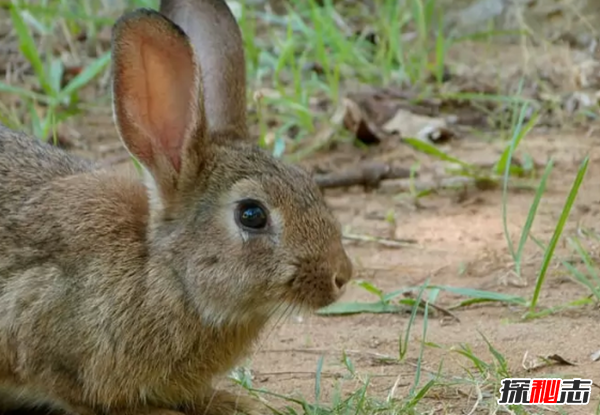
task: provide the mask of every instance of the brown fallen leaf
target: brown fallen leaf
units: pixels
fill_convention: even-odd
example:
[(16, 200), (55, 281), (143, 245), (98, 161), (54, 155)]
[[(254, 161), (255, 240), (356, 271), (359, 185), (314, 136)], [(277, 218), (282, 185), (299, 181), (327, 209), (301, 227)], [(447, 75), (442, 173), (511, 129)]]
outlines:
[(64, 69), (63, 75), (61, 81), (61, 86), (64, 87), (69, 84), (69, 82), (83, 71), (84, 67), (80, 65), (77, 65), (73, 66), (66, 66)]
[(424, 94), (423, 91), (409, 87), (375, 87), (367, 85), (356, 85), (356, 91), (348, 94), (347, 98), (357, 105), (359, 110), (357, 119), (364, 119), (373, 133), (381, 138), (395, 133), (405, 137), (414, 137), (434, 143), (442, 143), (456, 136), (453, 125), (488, 126), (489, 114), (500, 107), (497, 103), (483, 102), (474, 103), (468, 99), (454, 98), (461, 94), (498, 94), (499, 92), (493, 85), (475, 80), (463, 74), (452, 74), (451, 82), (445, 82), (441, 96)]
[(347, 98), (355, 102), (370, 121), (377, 125), (382, 125), (392, 117), (404, 101), (414, 98), (413, 94), (406, 94), (405, 91), (397, 91), (404, 94), (391, 94), (388, 89), (377, 88), (370, 86), (364, 86), (358, 91), (347, 94)]
[(548, 360), (549, 360), (561, 365), (573, 366), (577, 365), (567, 360), (561, 356), (557, 354), (553, 354), (544, 358)]
[(554, 354), (546, 356), (539, 356), (532, 362), (525, 366), (526, 371), (534, 371), (545, 367), (558, 365), (563, 366), (575, 366), (577, 365), (567, 360), (561, 356), (557, 354)]
[(367, 145), (379, 144), (384, 139), (385, 135), (367, 116), (358, 104), (350, 98), (344, 98), (342, 103), (344, 111), (343, 120), (343, 124), (346, 129), (352, 132), (357, 140)]

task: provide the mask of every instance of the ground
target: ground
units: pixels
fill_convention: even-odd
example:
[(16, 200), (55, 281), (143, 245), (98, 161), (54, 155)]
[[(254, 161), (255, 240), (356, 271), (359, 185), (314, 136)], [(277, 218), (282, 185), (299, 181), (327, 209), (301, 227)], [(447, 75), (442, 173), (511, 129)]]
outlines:
[[(417, 413), (422, 414), (549, 413), (592, 414), (600, 399), (595, 383), (590, 405), (575, 407), (517, 407), (509, 410), (496, 404), (500, 379), (509, 374), (514, 377), (552, 376), (598, 380), (599, 364), (591, 356), (600, 349), (598, 297), (594, 295), (600, 210), (599, 150), (600, 138), (597, 120), (597, 46), (574, 46), (567, 42), (541, 42), (533, 33), (506, 41), (466, 40), (444, 52), (450, 79), (432, 88), (425, 73), (410, 82), (384, 78), (365, 90), (366, 81), (379, 78), (379, 72), (355, 82), (350, 69), (341, 67), (341, 86), (306, 97), (299, 95), (292, 97), (320, 115), (307, 125), (301, 121), (275, 135), (287, 137), (286, 157), (320, 174), (343, 172), (368, 161), (415, 169), (419, 177), (384, 180), (376, 186), (351, 186), (324, 190), (328, 201), (343, 225), (347, 250), (355, 266), (355, 284), (351, 284), (336, 310), (344, 310), (344, 303), (355, 303), (356, 313), (285, 317), (267, 331), (236, 378), (249, 389), (263, 390), (256, 395), (280, 410), (307, 401), (324, 413)], [(111, 164), (130, 165), (112, 124), (106, 74), (82, 92), (82, 103), (96, 103), (60, 125), (58, 139), (68, 150)], [(514, 151), (521, 164), (521, 177), (512, 174), (505, 194), (501, 174), (491, 174), (495, 164), (520, 129), (516, 119), (524, 101), (530, 102), (540, 118)], [(529, 237), (518, 260), (509, 249), (505, 230), (516, 247), (521, 237), (545, 167), (551, 158), (554, 163), (529, 234), (542, 244)], [(588, 167), (552, 256), (545, 259), (546, 248), (555, 234), (574, 182), (586, 156)], [(33, 122), (14, 93), (3, 93), (4, 121), (26, 130)], [(268, 105), (260, 125), (273, 132), (290, 119), (303, 118), (302, 111), (278, 112)], [(20, 85), (15, 70), (25, 66), (12, 36), (7, 34), (5, 55), (19, 63), (3, 68), (8, 84)], [(272, 78), (255, 76), (249, 88), (268, 96), (286, 93)], [(515, 96), (521, 78), (524, 100), (479, 100), (464, 94), (483, 93), (492, 97)], [(431, 153), (437, 150), (468, 166), (462, 175), (448, 171), (445, 157)], [(549, 266), (534, 310), (529, 309), (541, 269), (546, 262)], [(453, 132), (449, 139), (422, 138), (423, 126)], [(559, 24), (554, 24), (579, 40), (582, 32), (594, 39), (595, 31)], [(399, 125), (400, 134), (389, 133), (384, 124), (402, 111), (407, 111)], [(422, 294), (428, 300), (427, 315), (416, 297), (424, 283), (433, 285)], [(253, 132), (272, 145), (275, 134), (253, 126)], [(386, 294), (403, 289), (407, 291), (383, 302), (372, 290), (380, 290)], [(277, 43), (269, 34), (253, 29), (262, 35), (258, 48)], [(548, 14), (566, 18), (576, 2)], [(495, 295), (499, 301), (458, 304), (470, 298), (485, 299)], [(420, 135), (425, 148), (404, 139)], [(433, 378), (432, 387), (421, 397), (417, 392)], [(315, 140), (318, 148), (295, 158)], [(435, 63), (414, 68), (435, 72)], [(231, 379), (223, 379), (219, 385), (234, 389)], [(301, 82), (314, 82), (314, 76), (304, 74)], [(534, 13), (537, 2), (529, 2), (528, 13)], [(453, 115), (455, 121), (435, 124)], [(6, 15), (6, 33), (10, 33), (10, 21)], [(339, 7), (341, 14), (355, 9)], [(98, 39), (107, 39), (106, 33), (97, 33)], [(461, 179), (453, 188), (447, 182)], [(288, 96), (272, 105), (293, 99)], [(254, 116), (257, 104), (250, 102)], [(379, 110), (369, 114), (369, 105)], [(528, 112), (524, 124), (533, 118)], [(366, 312), (374, 309), (394, 312)]]
[[(387, 248), (371, 243), (348, 244), (349, 252), (359, 265), (359, 276), (387, 292), (406, 286), (418, 286), (430, 277), (430, 283), (507, 293), (528, 297), (532, 291), (541, 256), (540, 252), (532, 249), (526, 254), (523, 279), (517, 279), (511, 271), (512, 266), (503, 232), (501, 216), (501, 195), (497, 192), (474, 192), (459, 202), (448, 196), (428, 197), (419, 210), (393, 202), (386, 194), (369, 194), (359, 191), (329, 196), (344, 224), (350, 225), (355, 232), (383, 236), (391, 232), (400, 238), (418, 240), (419, 247)], [(596, 307), (577, 308), (532, 321), (521, 321), (523, 308), (500, 305), (480, 305), (454, 312), (459, 321), (439, 315), (429, 319), (426, 340), (439, 346), (426, 349), (423, 356), (424, 380), (437, 372), (440, 362), (444, 362), (443, 376), (447, 382), (460, 382), (467, 360), (451, 351), (463, 344), (469, 345), (474, 355), (489, 362), (492, 358), (482, 334), (508, 361), (511, 373), (527, 376), (555, 373), (594, 379), (598, 369), (590, 360), (590, 355), (599, 348), (600, 334), (595, 330), (599, 313)], [(370, 375), (375, 393), (387, 394), (395, 381), (400, 380), (394, 396), (402, 396), (412, 385), (422, 332), (421, 324), (413, 327), (407, 358), (403, 363), (381, 358), (398, 356), (398, 337), (403, 334), (408, 322), (408, 315), (370, 314), (347, 317), (312, 317), (300, 323), (292, 321), (283, 324), (272, 332), (252, 360), (258, 386), (284, 393), (313, 394), (315, 380), (313, 371), (321, 354), (326, 356), (323, 372), (327, 383), (335, 383), (348, 372), (341, 362), (342, 352), (348, 353), (361, 377)], [(540, 151), (555, 152), (562, 161), (550, 181), (533, 230), (536, 236), (548, 241), (553, 231), (577, 166), (572, 162), (590, 154), (593, 163), (599, 152), (593, 150), (594, 139), (572, 136), (543, 134), (528, 137), (527, 144)], [(472, 390), (444, 388), (424, 400), (441, 413), (458, 413), (458, 408), (467, 411), (476, 406), (477, 394)], [(591, 166), (566, 232), (574, 231), (577, 223), (594, 227), (598, 201), (592, 177), (596, 168)], [(561, 274), (560, 269), (554, 269), (542, 294), (544, 305), (561, 304), (581, 297), (585, 292)], [(525, 221), (531, 202), (531, 194), (511, 194), (508, 204), (510, 230), (515, 234)], [(548, 368), (528, 374), (524, 368), (537, 356), (548, 356), (557, 354), (576, 365), (572, 367)], [(452, 147), (453, 153), (468, 159), (477, 156), (477, 143), (466, 140)], [(372, 295), (358, 288), (350, 289), (343, 301), (373, 301)], [(396, 211), (397, 223), (392, 227), (382, 219), (391, 208)], [(437, 305), (451, 305), (459, 299), (455, 296), (443, 294)]]

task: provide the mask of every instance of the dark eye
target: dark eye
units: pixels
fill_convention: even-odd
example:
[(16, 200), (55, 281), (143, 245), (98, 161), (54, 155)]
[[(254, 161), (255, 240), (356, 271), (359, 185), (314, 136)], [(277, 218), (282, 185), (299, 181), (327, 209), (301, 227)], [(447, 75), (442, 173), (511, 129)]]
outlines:
[(252, 200), (246, 200), (239, 203), (237, 213), (237, 220), (243, 227), (254, 230), (259, 230), (265, 228), (268, 222), (268, 217), (266, 211), (259, 202)]

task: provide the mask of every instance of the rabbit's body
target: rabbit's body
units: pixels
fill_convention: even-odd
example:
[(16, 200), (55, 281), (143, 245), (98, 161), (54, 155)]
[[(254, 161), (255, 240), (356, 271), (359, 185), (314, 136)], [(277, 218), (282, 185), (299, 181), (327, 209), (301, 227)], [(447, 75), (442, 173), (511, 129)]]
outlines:
[(163, 0), (161, 10), (186, 30), (155, 11), (141, 10), (122, 17), (113, 30), (114, 112), (121, 139), (144, 167), (144, 178), (103, 169), (52, 146), (0, 127), (0, 410), (22, 405), (48, 404), (74, 413), (122, 415), (183, 413), (217, 415), (251, 412), (251, 405), (242, 398), (212, 388), (213, 379), (227, 372), (245, 356), (272, 314), (292, 308), (314, 309), (336, 301), (353, 270), (343, 248), (338, 224), (307, 172), (277, 160), (248, 141), (245, 120), (245, 82), (239, 29), (222, 0)]
[[(243, 315), (230, 317), (230, 322), (203, 322), (198, 317), (198, 310), (186, 293), (174, 265), (162, 261), (177, 254), (167, 252), (165, 246), (154, 254), (145, 241), (148, 218), (147, 190), (138, 178), (106, 171), (95, 171), (90, 164), (30, 138), (11, 133), (3, 127), (0, 132), (0, 171), (20, 171), (19, 188), (28, 190), (11, 194), (3, 192), (0, 198), (0, 339), (10, 340), (0, 342), (0, 373), (9, 378), (13, 387), (23, 384), (23, 393), (44, 395), (33, 386), (51, 384), (60, 388), (60, 396), (69, 396), (69, 402), (86, 401), (122, 406), (129, 402), (142, 401), (165, 403), (175, 397), (181, 401), (181, 396), (196, 397), (209, 387), (213, 377), (231, 368), (252, 344), (266, 320), (261, 318), (246, 322)], [(226, 260), (228, 253), (219, 248), (206, 252), (206, 263)], [(0, 177), (0, 188), (5, 189), (13, 185), (15, 178), (3, 173)], [(208, 284), (219, 284), (210, 273), (198, 277)], [(40, 336), (40, 330), (51, 329), (53, 336)], [(142, 365), (131, 364), (137, 361), (146, 362)], [(11, 341), (20, 346), (16, 351)], [(13, 160), (13, 154), (21, 154)]]

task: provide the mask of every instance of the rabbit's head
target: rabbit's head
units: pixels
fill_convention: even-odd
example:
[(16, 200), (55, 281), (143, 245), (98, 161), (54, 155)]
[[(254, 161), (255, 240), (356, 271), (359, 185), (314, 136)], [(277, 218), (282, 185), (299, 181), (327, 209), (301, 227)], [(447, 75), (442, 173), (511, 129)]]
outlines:
[(343, 247), (340, 227), (310, 175), (301, 168), (279, 161), (253, 144), (249, 136), (246, 120), (246, 87), (244, 53), (240, 30), (227, 5), (221, 0), (163, 0), (159, 12), (143, 9), (125, 15), (116, 24), (113, 31), (113, 105), (116, 124), (122, 141), (142, 165), (149, 194), (149, 221), (147, 234), (150, 269), (161, 269), (177, 280), (204, 320), (211, 324), (228, 324), (265, 319), (278, 310), (289, 308), (315, 309), (330, 304), (339, 297), (352, 274), (352, 265)]

